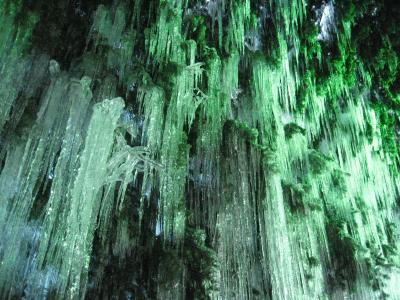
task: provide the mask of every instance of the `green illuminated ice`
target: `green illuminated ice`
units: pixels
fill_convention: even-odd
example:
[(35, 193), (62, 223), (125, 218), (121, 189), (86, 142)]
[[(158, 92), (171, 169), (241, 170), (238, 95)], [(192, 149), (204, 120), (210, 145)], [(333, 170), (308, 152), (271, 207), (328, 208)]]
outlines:
[(400, 299), (399, 213), (400, 53), (399, 8), (389, 1), (251, 0), (171, 0), (44, 1), (0, 0), (0, 299), (268, 299), (272, 300), (341, 299)]

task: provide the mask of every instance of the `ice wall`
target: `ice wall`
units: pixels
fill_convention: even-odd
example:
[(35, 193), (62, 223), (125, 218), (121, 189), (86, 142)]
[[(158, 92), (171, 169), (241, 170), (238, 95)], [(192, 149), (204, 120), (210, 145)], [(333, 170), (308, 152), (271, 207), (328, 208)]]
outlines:
[[(324, 79), (313, 73), (311, 64), (323, 68), (326, 57), (321, 45), (335, 42), (342, 57), (351, 57), (351, 33), (347, 23), (343, 32), (335, 22), (336, 5), (333, 0), (310, 10), (308, 1), (207, 1), (121, 1), (98, 4), (92, 14), (81, 54), (63, 68), (46, 54), (37, 53), (30, 39), (39, 16), (28, 10), (28, 21), (23, 24), (17, 22), (19, 14), (24, 12), (23, 1), (14, 5), (4, 2), (0, 17), (0, 249), (0, 297), (33, 299), (110, 297), (154, 299), (374, 299), (399, 297), (398, 213), (396, 209), (399, 195), (398, 157), (384, 152), (384, 140), (376, 110), (371, 104), (372, 76), (361, 62), (352, 62), (352, 70), (341, 73), (330, 70)], [(333, 68), (345, 68), (345, 62), (338, 60)], [(306, 30), (317, 32), (304, 38)], [(317, 22), (307, 23), (307, 18), (317, 18)]]

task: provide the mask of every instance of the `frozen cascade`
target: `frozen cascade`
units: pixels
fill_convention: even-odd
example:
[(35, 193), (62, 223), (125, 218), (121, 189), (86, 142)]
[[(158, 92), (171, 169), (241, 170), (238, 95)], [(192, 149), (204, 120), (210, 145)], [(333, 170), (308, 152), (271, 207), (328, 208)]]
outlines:
[(122, 111), (124, 104), (122, 98), (118, 98), (111, 100), (105, 100), (95, 105), (93, 109), (93, 114), (87, 130), (87, 135), (82, 153), (80, 155), (80, 165), (76, 173), (72, 187), (69, 191), (69, 207), (64, 216), (66, 220), (65, 226), (57, 231), (62, 238), (55, 253), (55, 259), (60, 271), (60, 279), (58, 283), (60, 292), (65, 291), (68, 298), (75, 298), (80, 292), (80, 285), (85, 286), (85, 278), (88, 270), (91, 245), (91, 241), (93, 238), (95, 222), (99, 208), (99, 203), (97, 199), (100, 189), (104, 183), (107, 167), (107, 161), (112, 149), (112, 142), (116, 125)]
[(57, 5), (44, 1), (3, 0), (0, 4), (0, 299), (265, 299), (269, 300), (348, 299), (357, 300), (400, 299), (399, 212), (399, 125), (399, 48), (396, 42), (396, 7), (392, 4), (389, 14), (386, 1), (232, 0), (163, 0), (57, 1)]
[[(66, 115), (59, 116), (58, 112), (70, 107), (70, 98), (62, 98), (68, 87), (68, 79), (64, 74), (53, 79), (43, 99), (42, 104), (35, 123), (30, 131), (25, 130), (24, 134), (11, 145), (7, 152), (6, 164), (0, 177), (2, 196), (0, 212), (1, 216), (0, 226), (4, 235), (3, 239), (4, 243), (2, 253), (1, 276), (5, 276), (1, 286), (2, 294), (6, 295), (7, 286), (11, 285), (13, 281), (18, 282), (18, 270), (14, 264), (15, 260), (28, 246), (24, 240), (19, 238), (30, 215), (38, 189), (48, 179), (46, 175), (54, 164), (55, 157), (62, 142), (67, 120)], [(6, 171), (11, 168), (11, 172)]]

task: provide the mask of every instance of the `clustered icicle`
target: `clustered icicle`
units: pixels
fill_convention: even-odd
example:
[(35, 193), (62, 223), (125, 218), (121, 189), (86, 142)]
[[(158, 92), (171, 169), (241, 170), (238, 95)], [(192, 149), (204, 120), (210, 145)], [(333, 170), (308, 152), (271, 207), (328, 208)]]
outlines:
[[(59, 1), (59, 7), (44, 1), (5, 0), (0, 3), (0, 299), (260, 299), (283, 300), (306, 299), (400, 299), (400, 261), (397, 234), (400, 221), (397, 210), (400, 184), (397, 155), (384, 150), (389, 139), (384, 122), (396, 113), (373, 106), (375, 84), (383, 84), (383, 94), (391, 96), (392, 90), (356, 56), (351, 42), (353, 21), (335, 14), (344, 7), (342, 1), (163, 0), (140, 1)], [(387, 38), (385, 51), (377, 56), (396, 55)], [(396, 66), (381, 67), (381, 72), (395, 73)], [(317, 77), (315, 69), (324, 69), (324, 77)], [(73, 49), (67, 45), (73, 42), (82, 48)], [(337, 53), (327, 52), (334, 43)]]

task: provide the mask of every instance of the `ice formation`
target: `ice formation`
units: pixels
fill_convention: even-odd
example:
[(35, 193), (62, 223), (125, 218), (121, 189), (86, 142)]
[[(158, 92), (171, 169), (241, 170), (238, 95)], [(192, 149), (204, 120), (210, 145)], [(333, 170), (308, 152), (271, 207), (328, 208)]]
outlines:
[[(260, 299), (283, 300), (306, 299), (400, 299), (398, 213), (400, 180), (395, 131), (399, 113), (377, 106), (396, 92), (358, 58), (351, 39), (355, 24), (342, 1), (275, 0), (271, 1), (230, 0), (184, 1), (169, 0), (133, 1), (59, 1), (58, 5), (5, 0), (0, 3), (0, 299)], [(390, 45), (388, 36), (376, 56), (378, 69), (394, 85), (397, 69), (396, 45)], [(46, 8), (59, 17), (55, 19), (45, 13)], [(382, 9), (372, 7), (372, 18)], [(78, 49), (68, 45), (75, 41)]]

